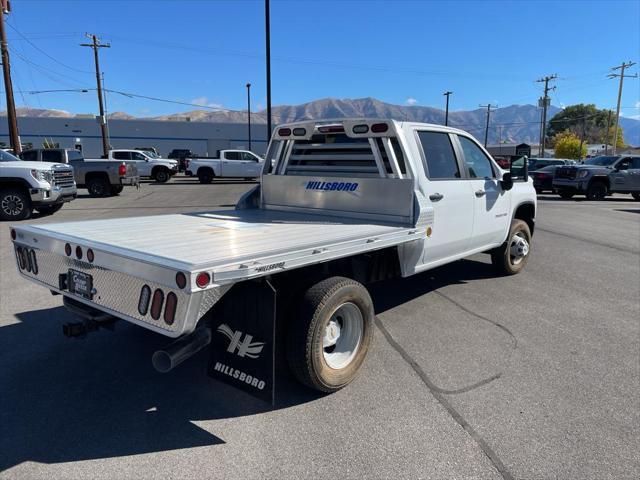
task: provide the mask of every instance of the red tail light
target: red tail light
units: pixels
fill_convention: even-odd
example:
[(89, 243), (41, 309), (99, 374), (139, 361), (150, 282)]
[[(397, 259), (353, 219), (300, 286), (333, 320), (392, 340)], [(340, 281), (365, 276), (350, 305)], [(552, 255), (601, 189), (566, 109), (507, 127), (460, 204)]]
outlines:
[(178, 272), (175, 279), (176, 281), (177, 286), (181, 289), (185, 288), (186, 284), (186, 277), (184, 273), (182, 272)]
[(126, 166), (125, 164), (121, 164), (119, 167), (118, 172), (119, 176), (126, 176)]
[(161, 289), (156, 289), (153, 296), (151, 307), (151, 317), (155, 320), (159, 320), (164, 300), (164, 295)]
[(75, 252), (77, 259), (82, 259), (83, 255), (82, 248), (79, 246), (77, 246)]
[(173, 325), (175, 316), (177, 304), (177, 296), (171, 291), (167, 296), (165, 309), (164, 314), (164, 320), (167, 325)]
[(94, 253), (92, 249), (88, 249), (87, 252), (87, 258), (89, 262), (93, 263), (94, 259)]
[(542, 180), (543, 179), (549, 178), (548, 177), (548, 175), (544, 173), (538, 173), (537, 176), (537, 178)]
[(371, 127), (371, 132), (376, 133), (383, 133), (387, 131), (388, 131), (388, 124), (384, 123), (376, 123), (378, 124), (373, 124)]
[(67, 243), (65, 245), (65, 252), (67, 256), (71, 256), (72, 250), (71, 244)]
[(205, 288), (210, 282), (210, 275), (206, 272), (201, 272), (197, 275), (196, 280), (196, 285), (200, 288)]

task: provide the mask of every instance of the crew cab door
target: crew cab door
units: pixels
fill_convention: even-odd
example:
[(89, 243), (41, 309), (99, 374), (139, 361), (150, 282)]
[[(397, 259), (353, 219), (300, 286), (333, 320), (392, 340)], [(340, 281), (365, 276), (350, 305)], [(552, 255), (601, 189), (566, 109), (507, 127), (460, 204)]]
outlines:
[(469, 182), (465, 181), (463, 166), (454, 149), (454, 135), (445, 132), (416, 130), (416, 136), (424, 170), (428, 179), (424, 192), (434, 212), (431, 235), (425, 240), (425, 249), (423, 257), (423, 264), (429, 264), (462, 254), (468, 250), (473, 227), (474, 199)]
[(242, 177), (244, 176), (243, 172), (244, 162), (242, 161), (241, 152), (235, 151), (222, 151), (221, 154), (221, 176), (226, 177)]
[(262, 159), (256, 155), (250, 152), (241, 152), (241, 156), (244, 167), (244, 177), (251, 177), (253, 178), (261, 176), (262, 166)]
[(140, 176), (144, 176), (147, 177), (151, 176), (151, 171), (153, 166), (154, 166), (152, 162), (150, 162), (148, 157), (139, 152), (129, 152), (131, 155), (131, 160), (135, 163), (138, 170)]
[(471, 138), (461, 135), (456, 135), (459, 151), (463, 159), (468, 183), (470, 187), (474, 215), (473, 228), (470, 245), (471, 249), (500, 244), (505, 240), (511, 222), (510, 207), (511, 209), (510, 195), (501, 188), (497, 167), (482, 148)]
[(613, 170), (609, 175), (611, 182), (611, 190), (616, 191), (640, 191), (640, 164), (640, 158), (634, 159), (634, 157), (624, 157), (616, 163)]

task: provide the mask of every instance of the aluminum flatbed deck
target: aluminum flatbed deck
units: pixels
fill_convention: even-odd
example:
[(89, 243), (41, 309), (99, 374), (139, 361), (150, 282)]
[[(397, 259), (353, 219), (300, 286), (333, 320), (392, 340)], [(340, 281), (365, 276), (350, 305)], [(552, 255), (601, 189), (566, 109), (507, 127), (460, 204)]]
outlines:
[(250, 209), (152, 216), (39, 225), (20, 227), (22, 231), (70, 242), (133, 260), (160, 265), (192, 273), (208, 269), (212, 272), (215, 283), (220, 284), (265, 273), (373, 250), (414, 240), (421, 236), (416, 228), (355, 219), (272, 210)]

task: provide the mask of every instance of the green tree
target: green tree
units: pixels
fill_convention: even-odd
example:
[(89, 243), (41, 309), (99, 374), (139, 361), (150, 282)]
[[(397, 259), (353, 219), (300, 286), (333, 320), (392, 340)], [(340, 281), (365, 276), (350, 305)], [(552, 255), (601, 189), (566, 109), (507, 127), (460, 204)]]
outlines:
[(558, 133), (554, 136), (555, 151), (555, 157), (560, 158), (575, 159), (577, 160), (586, 156), (587, 151), (586, 144), (583, 144), (582, 149), (580, 149), (580, 139), (572, 132), (568, 130)]
[[(609, 111), (605, 110), (597, 109), (594, 104), (578, 104), (570, 106), (559, 112), (550, 120), (547, 132), (548, 138), (553, 142), (554, 137), (561, 132), (569, 131), (575, 134), (579, 139), (582, 134), (584, 126), (584, 143), (605, 143), (612, 144), (615, 130), (615, 115), (611, 115), (611, 124), (609, 128), (609, 137), (607, 140), (607, 124), (609, 120)], [(625, 147), (622, 127), (618, 127), (618, 138), (617, 147)]]

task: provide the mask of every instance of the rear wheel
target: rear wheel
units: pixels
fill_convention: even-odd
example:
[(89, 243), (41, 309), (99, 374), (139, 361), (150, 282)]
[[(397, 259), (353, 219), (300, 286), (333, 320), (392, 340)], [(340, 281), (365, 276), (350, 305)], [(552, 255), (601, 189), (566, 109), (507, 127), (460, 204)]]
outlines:
[(104, 178), (100, 177), (92, 177), (87, 182), (86, 187), (89, 193), (93, 197), (103, 197), (107, 195), (110, 190), (110, 185), (108, 181)]
[(517, 219), (512, 222), (508, 238), (506, 242), (500, 247), (493, 251), (491, 254), (492, 263), (499, 272), (508, 275), (513, 275), (519, 273), (525, 266), (530, 255), (531, 235), (529, 227), (526, 222)]
[(587, 200), (604, 200), (608, 193), (607, 185), (603, 182), (599, 181), (595, 181), (590, 184), (587, 190), (586, 195)]
[(209, 184), (213, 181), (214, 174), (212, 170), (208, 168), (203, 168), (198, 170), (198, 178), (200, 183), (203, 184)]
[(24, 220), (31, 216), (32, 210), (30, 198), (24, 190), (19, 188), (8, 188), (0, 190), (0, 219), (8, 221)]
[(60, 210), (63, 206), (65, 204), (61, 203), (60, 203), (55, 205), (40, 206), (36, 207), (36, 209), (40, 214), (45, 215), (51, 215), (55, 213)]
[(306, 291), (297, 313), (290, 320), (287, 350), (288, 362), (293, 373), (298, 380), (309, 387), (324, 392), (334, 392), (349, 384), (358, 374), (373, 339), (373, 327), (374, 311), (371, 299), (367, 291), (359, 282), (343, 277), (331, 277), (316, 284)]

